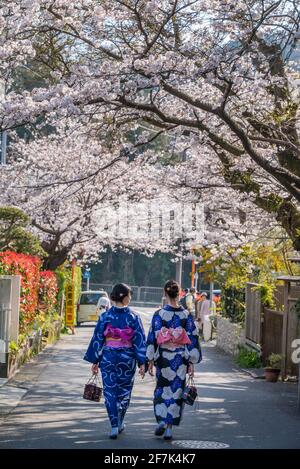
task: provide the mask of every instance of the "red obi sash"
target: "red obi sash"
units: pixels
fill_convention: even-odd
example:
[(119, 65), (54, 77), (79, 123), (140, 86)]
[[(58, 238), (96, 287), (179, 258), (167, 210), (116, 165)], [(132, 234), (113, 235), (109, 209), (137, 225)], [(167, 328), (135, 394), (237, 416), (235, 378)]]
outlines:
[(191, 344), (191, 341), (188, 336), (184, 328), (180, 327), (174, 328), (170, 328), (162, 327), (160, 331), (159, 332), (157, 339), (157, 343), (160, 345), (176, 346), (185, 345)]
[(127, 326), (123, 329), (115, 328), (111, 325), (113, 324), (108, 324), (104, 332), (104, 335), (106, 339), (105, 344), (107, 346), (115, 348), (126, 347), (132, 347), (132, 339), (134, 335), (134, 330), (128, 326)]

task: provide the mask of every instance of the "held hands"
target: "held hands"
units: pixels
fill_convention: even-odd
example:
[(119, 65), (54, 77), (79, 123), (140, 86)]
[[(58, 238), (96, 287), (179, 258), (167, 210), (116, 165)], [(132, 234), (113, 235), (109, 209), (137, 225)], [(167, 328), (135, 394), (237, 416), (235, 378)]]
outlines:
[(139, 375), (140, 373), (142, 380), (145, 376), (145, 365), (141, 365), (139, 368)]
[(154, 376), (154, 361), (152, 360), (151, 359), (148, 363), (148, 371), (151, 376)]
[(191, 362), (188, 366), (187, 372), (192, 379), (194, 376), (194, 366)]
[(99, 369), (98, 364), (93, 364), (91, 370), (94, 375), (97, 375), (99, 373)]

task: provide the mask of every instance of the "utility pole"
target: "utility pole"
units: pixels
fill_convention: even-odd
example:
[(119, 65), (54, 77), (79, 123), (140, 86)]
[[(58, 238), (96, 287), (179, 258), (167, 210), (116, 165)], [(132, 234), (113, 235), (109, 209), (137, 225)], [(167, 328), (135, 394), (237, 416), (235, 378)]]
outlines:
[(183, 251), (182, 253), (183, 244), (182, 237), (180, 240), (180, 253), (179, 260), (176, 264), (176, 279), (181, 289), (182, 287), (182, 274), (183, 256)]
[(86, 274), (87, 278), (86, 276), (87, 282), (87, 291), (91, 290), (90, 289), (90, 268), (88, 267), (86, 267)]
[[(73, 295), (75, 295), (75, 278), (76, 264), (76, 260), (77, 259), (73, 258), (72, 263), (72, 281)], [(75, 334), (74, 324), (69, 328), (71, 328), (72, 334), (72, 335), (76, 335)], [(73, 313), (75, 317), (75, 310)]]

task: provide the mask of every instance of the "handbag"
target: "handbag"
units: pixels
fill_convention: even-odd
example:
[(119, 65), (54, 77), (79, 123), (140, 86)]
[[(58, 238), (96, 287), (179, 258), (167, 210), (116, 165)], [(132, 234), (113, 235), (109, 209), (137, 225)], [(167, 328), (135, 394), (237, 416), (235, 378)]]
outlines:
[(189, 376), (187, 384), (184, 389), (182, 396), (183, 402), (188, 405), (192, 406), (197, 398), (198, 396), (197, 388), (196, 387), (193, 378), (190, 376)]
[(91, 378), (89, 379), (85, 385), (83, 394), (83, 398), (91, 401), (100, 402), (100, 401), (102, 394), (102, 388), (100, 385), (100, 381), (98, 375), (93, 374)]

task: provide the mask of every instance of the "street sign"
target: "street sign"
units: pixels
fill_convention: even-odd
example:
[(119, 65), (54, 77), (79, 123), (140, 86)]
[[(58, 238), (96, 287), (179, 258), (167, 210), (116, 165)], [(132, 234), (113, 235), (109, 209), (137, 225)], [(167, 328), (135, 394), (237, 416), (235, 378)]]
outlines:
[(66, 310), (65, 317), (66, 325), (67, 327), (74, 326), (75, 318), (75, 314), (74, 293), (74, 287), (72, 283), (67, 283), (66, 286)]
[(91, 278), (91, 274), (90, 271), (85, 271), (83, 274), (83, 278), (86, 279), (90, 279)]

